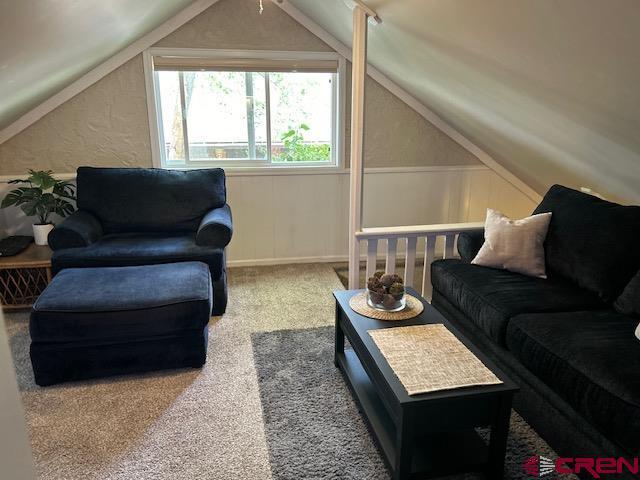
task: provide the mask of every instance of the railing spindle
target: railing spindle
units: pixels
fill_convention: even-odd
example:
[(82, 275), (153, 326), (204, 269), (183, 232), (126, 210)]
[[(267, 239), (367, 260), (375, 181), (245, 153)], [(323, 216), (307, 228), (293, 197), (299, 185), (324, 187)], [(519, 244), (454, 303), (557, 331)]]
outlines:
[(369, 239), (367, 243), (367, 248), (366, 279), (367, 279), (375, 273), (376, 269), (378, 239)]
[(456, 235), (454, 234), (447, 234), (445, 237), (445, 244), (444, 257), (445, 259), (452, 258), (453, 256), (455, 240)]
[(423, 297), (427, 295), (431, 286), (431, 263), (435, 260), (436, 235), (430, 235), (425, 238), (424, 266), (423, 272), (422, 287), (422, 295)]
[(413, 282), (415, 269), (415, 260), (416, 254), (417, 236), (407, 236), (406, 259), (405, 264), (404, 277), (405, 285), (411, 287), (413, 286)]
[(385, 269), (386, 273), (395, 273), (396, 262), (397, 242), (397, 238), (389, 238), (387, 241), (387, 249)]

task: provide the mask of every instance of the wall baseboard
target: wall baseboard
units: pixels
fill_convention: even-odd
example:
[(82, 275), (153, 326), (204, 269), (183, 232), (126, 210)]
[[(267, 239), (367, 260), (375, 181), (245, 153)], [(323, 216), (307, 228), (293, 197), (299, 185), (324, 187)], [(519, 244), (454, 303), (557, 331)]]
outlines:
[[(321, 263), (348, 262), (348, 255), (332, 255), (328, 256), (318, 256), (296, 257), (272, 258), (251, 259), (239, 260), (231, 260), (226, 263), (229, 268), (239, 267), (268, 266), (294, 264)], [(365, 261), (367, 257), (363, 257), (363, 261)]]
[[(229, 260), (226, 267), (233, 268), (261, 266), (269, 266), (295, 264), (328, 263), (348, 263), (349, 256), (346, 253), (342, 255), (314, 256), (274, 258), (248, 259), (242, 260)], [(424, 260), (424, 252), (418, 251), (415, 257), (418, 262)], [(367, 259), (366, 253), (360, 256), (361, 268), (365, 266)], [(386, 257), (380, 252), (378, 252), (377, 263), (384, 262)], [(398, 250), (397, 262), (404, 259), (404, 251)], [(443, 249), (441, 248), (436, 251), (436, 259), (442, 258)]]

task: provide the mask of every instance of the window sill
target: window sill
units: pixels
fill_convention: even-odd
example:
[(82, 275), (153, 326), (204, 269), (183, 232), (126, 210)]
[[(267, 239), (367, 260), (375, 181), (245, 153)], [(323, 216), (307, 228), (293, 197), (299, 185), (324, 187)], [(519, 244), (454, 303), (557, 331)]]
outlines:
[[(349, 171), (343, 167), (332, 164), (333, 165), (294, 166), (290, 166), (246, 167), (237, 166), (233, 167), (225, 166), (214, 166), (216, 165), (197, 167), (200, 168), (221, 168), (225, 171), (225, 175), (229, 177), (236, 176), (268, 176), (291, 175), (317, 175), (340, 174)], [(176, 167), (163, 167), (161, 168), (176, 170), (189, 170), (188, 168)]]

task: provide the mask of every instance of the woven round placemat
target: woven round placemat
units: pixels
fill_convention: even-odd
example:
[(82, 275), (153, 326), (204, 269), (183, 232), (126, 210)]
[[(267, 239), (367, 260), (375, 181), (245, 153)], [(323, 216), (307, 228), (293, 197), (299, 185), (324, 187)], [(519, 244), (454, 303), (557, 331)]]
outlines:
[(417, 316), (423, 311), (424, 306), (420, 300), (408, 294), (405, 296), (406, 302), (406, 306), (403, 310), (396, 312), (387, 312), (370, 307), (367, 303), (365, 291), (352, 296), (349, 302), (349, 306), (356, 312), (364, 316), (380, 320), (395, 321), (409, 319)]

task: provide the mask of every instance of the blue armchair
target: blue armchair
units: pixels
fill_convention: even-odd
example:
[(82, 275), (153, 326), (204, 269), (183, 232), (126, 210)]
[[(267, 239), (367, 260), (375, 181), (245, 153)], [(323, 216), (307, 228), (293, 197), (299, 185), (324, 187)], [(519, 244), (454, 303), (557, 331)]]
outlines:
[(225, 311), (227, 299), (225, 248), (231, 240), (233, 230), (231, 211), (226, 202), (225, 176), (223, 169), (207, 169), (183, 171), (136, 168), (103, 168), (81, 167), (77, 170), (77, 211), (62, 222), (49, 234), (49, 244), (53, 250), (52, 269), (54, 274), (66, 268), (143, 265), (190, 261), (200, 261), (208, 264), (211, 274), (214, 299), (213, 314), (220, 315)]

